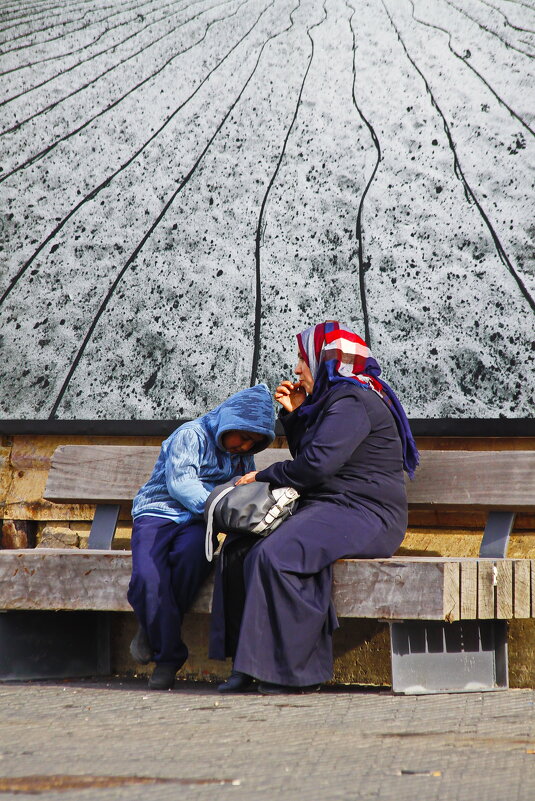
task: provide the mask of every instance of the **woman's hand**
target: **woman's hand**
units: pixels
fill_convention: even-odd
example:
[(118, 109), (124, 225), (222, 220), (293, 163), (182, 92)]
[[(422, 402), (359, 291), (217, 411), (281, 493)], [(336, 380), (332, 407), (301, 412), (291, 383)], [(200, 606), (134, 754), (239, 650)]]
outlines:
[(235, 486), (252, 483), (256, 480), (256, 475), (258, 471), (254, 471), (246, 474), (242, 476), (235, 482)]
[(288, 380), (282, 382), (275, 391), (274, 396), (275, 400), (281, 404), (286, 411), (291, 412), (295, 411), (303, 403), (306, 398), (306, 391), (300, 381), (293, 383)]

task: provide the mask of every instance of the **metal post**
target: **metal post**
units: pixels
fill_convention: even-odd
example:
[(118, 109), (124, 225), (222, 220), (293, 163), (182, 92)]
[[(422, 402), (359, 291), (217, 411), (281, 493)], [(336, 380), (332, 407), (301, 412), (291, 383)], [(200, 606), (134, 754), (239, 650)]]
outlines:
[(88, 545), (89, 549), (102, 549), (107, 550), (111, 549), (112, 542), (114, 537), (121, 505), (103, 504), (98, 504), (96, 509), (89, 536)]
[[(395, 622), (389, 621), (390, 631), (392, 670), (392, 688), (394, 693), (415, 694), (501, 690), (508, 689), (507, 620), (465, 620), (452, 623), (416, 620)], [(515, 512), (491, 511), (488, 516), (479, 554), (483, 558), (504, 558), (515, 519)]]

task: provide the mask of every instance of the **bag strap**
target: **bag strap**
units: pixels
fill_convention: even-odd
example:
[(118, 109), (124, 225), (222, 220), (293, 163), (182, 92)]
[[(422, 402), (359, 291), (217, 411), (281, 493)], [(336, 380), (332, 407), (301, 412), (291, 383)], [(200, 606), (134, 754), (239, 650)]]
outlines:
[(280, 493), (277, 501), (268, 511), (262, 521), (250, 531), (259, 534), (267, 528), (284, 513), (287, 507), (295, 502), (300, 496), (298, 492), (293, 488), (288, 486), (289, 487), (280, 488)]
[(207, 524), (205, 542), (205, 554), (208, 562), (212, 562), (213, 558), (213, 519), (215, 508), (221, 499), (234, 489), (234, 486), (230, 486), (221, 491), (212, 501), (208, 509), (207, 518)]

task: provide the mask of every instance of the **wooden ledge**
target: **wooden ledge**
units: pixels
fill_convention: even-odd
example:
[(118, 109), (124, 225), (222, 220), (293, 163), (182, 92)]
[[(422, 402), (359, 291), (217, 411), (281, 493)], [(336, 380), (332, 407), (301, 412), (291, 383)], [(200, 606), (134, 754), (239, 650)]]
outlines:
[[(509, 509), (519, 512), (535, 511), (534, 489), (535, 485), (535, 451), (424, 451), (414, 481), (406, 480), (409, 505), (413, 508), (433, 509), (440, 507), (451, 509), (464, 508)], [(44, 497), (52, 502), (103, 503), (124, 503), (134, 498), (139, 488), (149, 478), (159, 453), (159, 448), (152, 446), (89, 446), (67, 445), (58, 447), (53, 455)], [(273, 463), (291, 457), (287, 449), (268, 448), (255, 456), (258, 470)]]
[[(334, 565), (333, 599), (339, 616), (393, 620), (416, 619), (453, 621), (463, 619), (503, 619), (535, 617), (535, 560), (428, 557), (394, 557), (390, 559), (342, 559)], [(131, 551), (57, 549), (0, 550), (0, 608), (6, 610), (61, 610), (132, 611), (126, 597), (131, 570)], [(204, 613), (210, 612), (213, 580), (209, 577), (190, 611)]]

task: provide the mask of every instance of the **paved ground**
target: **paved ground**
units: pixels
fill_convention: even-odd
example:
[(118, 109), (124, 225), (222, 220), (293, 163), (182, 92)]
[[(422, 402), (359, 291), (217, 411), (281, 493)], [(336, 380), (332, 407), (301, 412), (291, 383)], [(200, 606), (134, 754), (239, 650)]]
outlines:
[(266, 698), (255, 694), (227, 697), (217, 695), (212, 686), (188, 684), (168, 693), (148, 692), (144, 682), (116, 680), (105, 682), (76, 681), (0, 685), (0, 798), (89, 799), (112, 801), (121, 799), (211, 801), (218, 799), (336, 801), (359, 799), (447, 801), (531, 801), (535, 796), (535, 691), (519, 690), (497, 693), (417, 697), (394, 697), (384, 691), (332, 688), (314, 696), (283, 696)]

